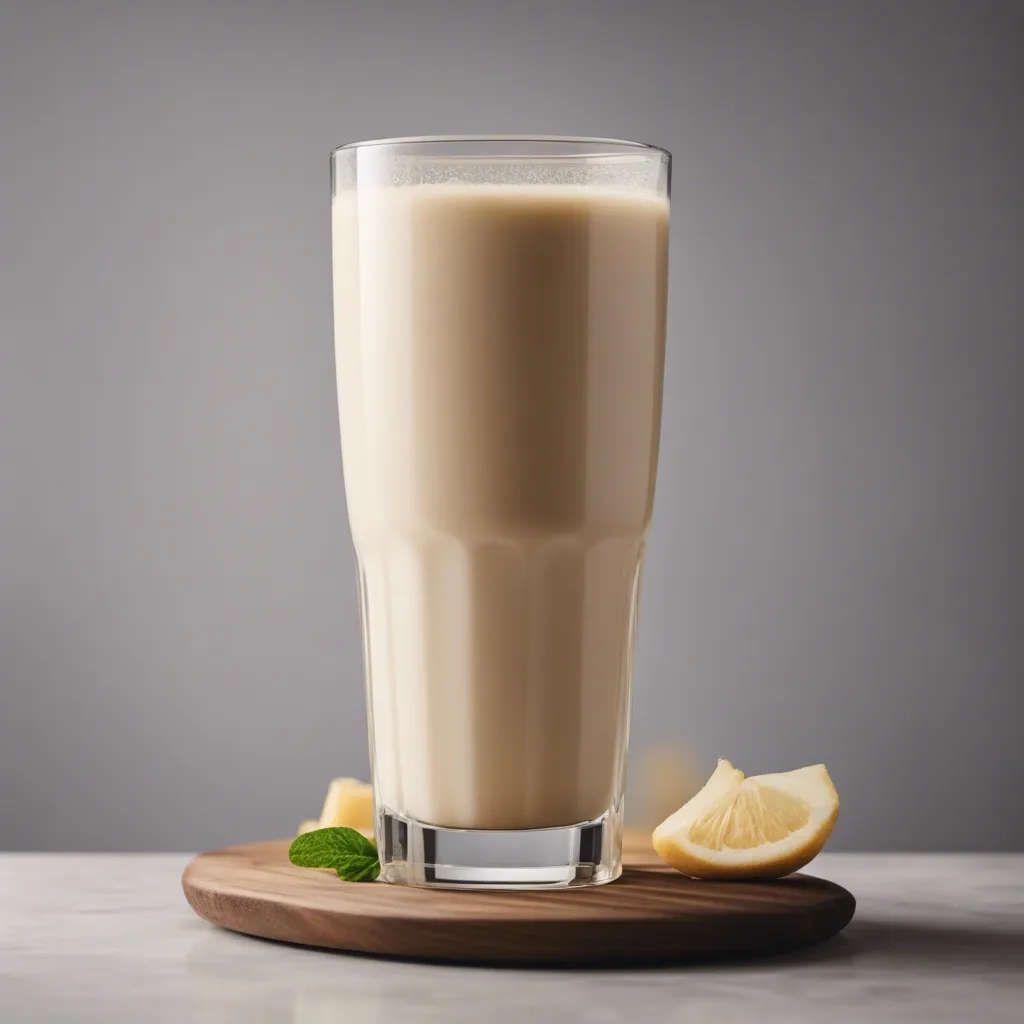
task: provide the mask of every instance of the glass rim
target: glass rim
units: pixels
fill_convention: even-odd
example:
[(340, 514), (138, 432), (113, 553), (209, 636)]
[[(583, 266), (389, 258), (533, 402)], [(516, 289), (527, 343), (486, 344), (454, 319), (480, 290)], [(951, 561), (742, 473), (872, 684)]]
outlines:
[(657, 154), (671, 161), (672, 156), (669, 150), (649, 143), (606, 137), (548, 135), (536, 134), (468, 134), (464, 135), (431, 135), (382, 138), (344, 143), (330, 150), (332, 157), (344, 152), (356, 152), (366, 149), (394, 146), (414, 146), (517, 143), (611, 147), (620, 152), (593, 152), (508, 154), (514, 158), (522, 160), (564, 158), (586, 159), (619, 155), (633, 151), (638, 154)]

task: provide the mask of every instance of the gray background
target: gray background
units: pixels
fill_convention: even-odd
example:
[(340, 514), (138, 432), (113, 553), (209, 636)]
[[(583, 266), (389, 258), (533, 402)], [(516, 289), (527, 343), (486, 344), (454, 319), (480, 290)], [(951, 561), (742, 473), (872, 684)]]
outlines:
[(825, 760), (844, 799), (835, 849), (1024, 849), (1024, 551), (1024, 345), (1024, 4), (975, 2), (445, 3), (54, 2), (1, 0), (0, 34), (0, 848), (190, 849), (283, 833), (318, 806), (330, 775), (367, 772), (354, 582), (344, 506), (332, 361), (327, 151), (341, 140), (428, 132), (531, 131), (640, 137), (674, 150), (673, 263), (663, 453), (637, 666), (634, 747), (686, 742), (707, 771), (721, 752), (752, 773)]

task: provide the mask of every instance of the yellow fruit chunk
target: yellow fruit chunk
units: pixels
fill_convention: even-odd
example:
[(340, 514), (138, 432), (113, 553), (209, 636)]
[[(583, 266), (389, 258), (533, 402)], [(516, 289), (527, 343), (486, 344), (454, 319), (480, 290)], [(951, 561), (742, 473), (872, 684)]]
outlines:
[(320, 825), (318, 819), (308, 819), (302, 821), (299, 826), (297, 831), (297, 835), (301, 835), (311, 831), (319, 829)]
[(372, 833), (374, 822), (373, 792), (371, 785), (352, 778), (338, 778), (330, 783), (319, 821), (319, 828), (345, 826)]
[(839, 812), (839, 798), (824, 765), (805, 767), (792, 772), (746, 777), (723, 758), (703, 789), (654, 830), (653, 841), (656, 852), (667, 864), (694, 878), (776, 878), (800, 869), (818, 854), (829, 837)]

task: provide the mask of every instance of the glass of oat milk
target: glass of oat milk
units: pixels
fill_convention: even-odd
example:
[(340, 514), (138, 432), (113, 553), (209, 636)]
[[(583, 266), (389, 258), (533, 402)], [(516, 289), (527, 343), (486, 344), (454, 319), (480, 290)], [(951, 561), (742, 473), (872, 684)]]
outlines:
[(661, 419), (668, 256), (670, 154), (649, 145), (607, 139), (481, 136), (395, 139), (345, 145), (332, 154), (335, 337), (342, 451), (348, 511), (357, 564), (378, 846), (384, 881), (430, 886), (543, 888), (608, 883), (620, 874), (624, 781), (641, 576), (652, 512)]

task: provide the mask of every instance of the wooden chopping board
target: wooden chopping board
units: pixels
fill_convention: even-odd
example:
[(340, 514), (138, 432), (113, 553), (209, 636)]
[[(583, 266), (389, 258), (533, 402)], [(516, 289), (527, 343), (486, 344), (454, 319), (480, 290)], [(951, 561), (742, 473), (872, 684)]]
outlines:
[(646, 835), (626, 835), (623, 877), (609, 885), (577, 889), (515, 892), (433, 890), (381, 884), (343, 882), (331, 872), (292, 867), (287, 858), (289, 839), (254, 843), (203, 853), (188, 864), (181, 880), (186, 897), (198, 915), (213, 924), (250, 935), (317, 947), (396, 957), (467, 963), (544, 964), (615, 964), (716, 959), (790, 951), (829, 939), (847, 925), (855, 912), (855, 897), (835, 883), (804, 875), (763, 882), (716, 882), (688, 880), (665, 866), (655, 855)]

